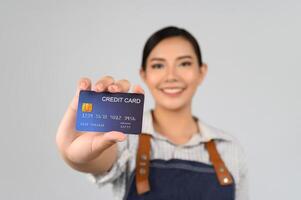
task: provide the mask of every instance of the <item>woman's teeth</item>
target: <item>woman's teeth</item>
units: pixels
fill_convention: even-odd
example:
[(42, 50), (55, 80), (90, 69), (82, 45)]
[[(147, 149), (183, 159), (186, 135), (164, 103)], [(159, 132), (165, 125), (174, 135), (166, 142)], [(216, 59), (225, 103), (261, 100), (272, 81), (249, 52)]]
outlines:
[(164, 91), (162, 92), (169, 94), (176, 94), (181, 92), (185, 89), (181, 88), (166, 88), (161, 90)]

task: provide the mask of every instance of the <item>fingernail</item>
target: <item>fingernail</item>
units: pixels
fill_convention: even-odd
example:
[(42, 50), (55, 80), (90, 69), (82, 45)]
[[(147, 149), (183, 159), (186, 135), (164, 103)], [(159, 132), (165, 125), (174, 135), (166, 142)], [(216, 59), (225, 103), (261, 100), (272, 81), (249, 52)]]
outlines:
[(119, 88), (115, 85), (111, 85), (110, 88), (111, 91), (117, 91), (118, 89)]
[(115, 91), (118, 91), (119, 89), (120, 88), (116, 85), (113, 86), (113, 87)]
[(97, 92), (98, 91), (102, 91), (103, 89), (103, 85), (102, 84), (98, 84), (96, 87)]

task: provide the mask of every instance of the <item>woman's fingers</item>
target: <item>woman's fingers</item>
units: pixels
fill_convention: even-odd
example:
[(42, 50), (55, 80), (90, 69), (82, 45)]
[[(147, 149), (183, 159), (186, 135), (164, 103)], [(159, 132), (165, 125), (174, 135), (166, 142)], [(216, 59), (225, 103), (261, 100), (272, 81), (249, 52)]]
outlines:
[(96, 83), (94, 87), (94, 90), (98, 92), (100, 92), (107, 91), (109, 86), (113, 84), (114, 84), (114, 80), (113, 77), (109, 76), (105, 76), (103, 77), (99, 80)]
[(134, 85), (133, 88), (133, 92), (136, 93), (144, 94), (145, 93), (143, 89), (140, 85)]
[(128, 92), (130, 88), (130, 83), (128, 80), (124, 79), (116, 81), (110, 76), (106, 76), (97, 81), (93, 89), (94, 90), (97, 92), (99, 92), (108, 91), (113, 93), (118, 92)]
[(130, 82), (128, 80), (124, 79), (120, 80), (119, 80), (114, 83), (114, 84), (109, 86), (108, 90), (111, 92), (125, 92), (125, 93), (129, 91), (130, 87)]

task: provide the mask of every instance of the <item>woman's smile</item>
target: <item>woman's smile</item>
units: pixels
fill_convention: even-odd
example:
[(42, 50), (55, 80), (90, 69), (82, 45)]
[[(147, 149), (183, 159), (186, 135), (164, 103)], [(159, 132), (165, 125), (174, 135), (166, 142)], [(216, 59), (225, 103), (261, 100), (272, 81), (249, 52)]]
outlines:
[(159, 88), (159, 89), (163, 94), (168, 96), (171, 97), (177, 97), (179, 96), (184, 92), (185, 88), (183, 87), (161, 87), (163, 88)]

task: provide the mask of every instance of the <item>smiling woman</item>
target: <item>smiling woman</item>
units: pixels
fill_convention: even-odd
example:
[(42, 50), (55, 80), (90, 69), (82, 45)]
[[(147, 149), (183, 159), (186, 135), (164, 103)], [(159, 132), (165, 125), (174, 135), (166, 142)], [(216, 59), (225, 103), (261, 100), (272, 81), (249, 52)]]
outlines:
[[(196, 91), (206, 77), (208, 66), (202, 60), (200, 48), (196, 40), (188, 31), (175, 27), (166, 27), (154, 33), (147, 41), (144, 48), (140, 75), (150, 91), (155, 101), (155, 107), (144, 113), (142, 133), (138, 135), (126, 135), (115, 131), (104, 133), (75, 133), (73, 127), (78, 100), (78, 92), (74, 98), (60, 125), (57, 135), (57, 144), (65, 160), (72, 168), (84, 172), (88, 172), (93, 181), (100, 186), (111, 182), (117, 199), (131, 200), (136, 199), (176, 199), (229, 200), (248, 200), (248, 172), (243, 149), (233, 136), (209, 125), (192, 114), (192, 100)], [(130, 85), (128, 80), (115, 81), (111, 76), (105, 76), (95, 84), (93, 90), (99, 92), (103, 91), (116, 92), (128, 92)], [(84, 78), (79, 81), (78, 90), (91, 90), (91, 80)], [(134, 92), (143, 94), (143, 89), (139, 86), (135, 86)]]

